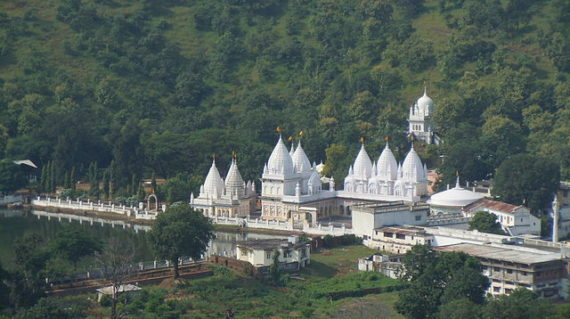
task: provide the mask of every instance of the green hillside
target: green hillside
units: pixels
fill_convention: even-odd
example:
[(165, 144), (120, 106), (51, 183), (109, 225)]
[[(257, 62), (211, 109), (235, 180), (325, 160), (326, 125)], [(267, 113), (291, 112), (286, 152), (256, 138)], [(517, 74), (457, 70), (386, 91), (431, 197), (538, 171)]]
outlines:
[(191, 190), (206, 172), (214, 153), (224, 174), (233, 150), (237, 152), (242, 176), (256, 180), (277, 138), (275, 127), (283, 127), (284, 138), (304, 131), (303, 145), (311, 159), (327, 161), (327, 170), (341, 180), (358, 148), (358, 138), (366, 137), (371, 155), (378, 156), (386, 135), (400, 160), (410, 147), (406, 137), (408, 107), (421, 95), (425, 83), (436, 104), (437, 130), (446, 143), (439, 147), (418, 145), (419, 152), (434, 168), (443, 154), (445, 161), (441, 169), (449, 181), (458, 169), (466, 180), (478, 180), (491, 175), (501, 162), (514, 154), (526, 152), (543, 156), (561, 166), (562, 177), (570, 179), (570, 0), (535, 1), (529, 0), (431, 0), (167, 0), (163, 1), (107, 0), (0, 1), (0, 153), (11, 159), (30, 158), (43, 167), (51, 160), (54, 178), (62, 185), (75, 167), (77, 176), (83, 176), (93, 161), (101, 168), (113, 167), (117, 186), (124, 194), (132, 180), (151, 176), (174, 177)]

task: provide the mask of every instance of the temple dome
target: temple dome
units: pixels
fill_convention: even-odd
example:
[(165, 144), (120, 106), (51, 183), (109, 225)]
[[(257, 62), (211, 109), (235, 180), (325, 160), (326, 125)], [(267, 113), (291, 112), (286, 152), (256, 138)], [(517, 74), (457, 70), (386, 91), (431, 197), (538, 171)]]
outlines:
[(225, 184), (227, 191), (232, 193), (237, 192), (238, 197), (243, 197), (245, 192), (244, 181), (240, 173), (235, 159), (232, 159), (231, 165), (229, 169), (226, 177)]
[(287, 148), (283, 142), (281, 136), (280, 136), (278, 141), (274, 149), (271, 154), (267, 164), (268, 172), (270, 174), (281, 174), (288, 175), (293, 173), (293, 161), (291, 157)]
[(420, 97), (416, 102), (418, 112), (419, 111), (420, 115), (424, 115), (428, 116), (432, 114), (434, 110), (434, 101), (427, 95), (427, 91), (425, 87), (424, 89), (424, 93), (422, 97)]
[(223, 194), (224, 188), (224, 183), (215, 164), (215, 160), (214, 160), (205, 180), (204, 185), (203, 183), (204, 191), (205, 195), (208, 196), (218, 198)]
[(398, 166), (395, 157), (389, 147), (387, 142), (386, 145), (379, 158), (377, 164), (377, 174), (380, 179), (397, 180), (397, 174)]
[(479, 194), (463, 188), (459, 184), (459, 179), (458, 179), (455, 187), (451, 189), (432, 195), (428, 202), (431, 205), (435, 206), (456, 207), (463, 207), (468, 205), (484, 197), (483, 195)]
[(292, 157), (293, 163), (295, 168), (298, 173), (310, 171), (311, 169), (311, 165), (309, 160), (301, 145), (300, 141)]
[(362, 144), (361, 148), (354, 163), (353, 168), (353, 173), (356, 178), (363, 179), (369, 179), (372, 174), (372, 163), (370, 158), (368, 154), (365, 149), (364, 144)]
[(421, 160), (419, 156), (412, 145), (412, 147), (410, 151), (407, 155), (403, 163), (402, 168), (402, 178), (407, 181), (414, 181), (412, 182), (422, 181), (426, 179), (424, 169)]

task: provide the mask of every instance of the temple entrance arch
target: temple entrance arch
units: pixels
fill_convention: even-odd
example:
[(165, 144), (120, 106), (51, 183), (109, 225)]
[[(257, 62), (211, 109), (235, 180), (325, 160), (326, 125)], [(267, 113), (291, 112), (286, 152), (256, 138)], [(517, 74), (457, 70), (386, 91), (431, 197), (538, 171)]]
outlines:
[[(147, 209), (150, 211), (158, 211), (158, 200), (156, 195), (154, 194), (150, 194), (147, 198)], [(151, 200), (154, 200), (154, 208), (153, 210), (151, 204), (153, 201)]]

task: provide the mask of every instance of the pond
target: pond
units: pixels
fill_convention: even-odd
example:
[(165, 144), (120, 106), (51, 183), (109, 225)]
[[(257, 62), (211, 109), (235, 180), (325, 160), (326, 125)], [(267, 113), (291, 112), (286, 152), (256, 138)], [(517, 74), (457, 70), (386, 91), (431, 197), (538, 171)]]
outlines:
[[(14, 241), (28, 233), (34, 233), (38, 234), (47, 241), (55, 237), (58, 232), (65, 227), (79, 227), (86, 232), (103, 241), (111, 237), (116, 237), (126, 240), (130, 240), (134, 243), (136, 250), (135, 260), (140, 261), (151, 261), (155, 259), (149, 241), (147, 232), (148, 226), (136, 227), (136, 229), (130, 225), (124, 227), (107, 223), (96, 222), (92, 224), (84, 222), (81, 225), (74, 215), (65, 215), (60, 219), (54, 216), (63, 214), (55, 214), (39, 211), (0, 209), (0, 263), (4, 268), (9, 269), (13, 267), (14, 253)], [(216, 237), (210, 244), (208, 254), (230, 255), (234, 251), (236, 242), (254, 239), (277, 238), (286, 238), (286, 236), (252, 233), (215, 231)]]

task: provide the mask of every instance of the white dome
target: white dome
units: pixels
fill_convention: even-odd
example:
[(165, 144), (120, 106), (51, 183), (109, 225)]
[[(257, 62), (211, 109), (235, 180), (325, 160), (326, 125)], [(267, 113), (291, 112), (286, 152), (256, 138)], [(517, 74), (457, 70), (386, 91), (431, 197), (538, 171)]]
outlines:
[(432, 114), (434, 110), (434, 103), (432, 99), (427, 95), (427, 91), (424, 87), (424, 92), (423, 96), (419, 98), (416, 102), (417, 110), (419, 111), (420, 115), (424, 115), (428, 116)]
[(232, 162), (226, 177), (225, 184), (227, 191), (232, 193), (237, 191), (237, 195), (241, 198), (245, 194), (244, 182), (237, 166), (236, 160), (232, 158)]
[(311, 165), (309, 160), (302, 147), (300, 141), (292, 157), (293, 163), (295, 168), (298, 173), (309, 171), (311, 170)]
[(386, 142), (386, 145), (380, 156), (378, 160), (377, 169), (377, 175), (383, 180), (397, 180), (397, 175), (398, 165), (394, 155), (393, 154)]
[(206, 178), (203, 186), (205, 195), (210, 197), (219, 198), (223, 193), (224, 187), (224, 183), (215, 164), (215, 159), (211, 166)]
[(407, 155), (403, 163), (402, 168), (402, 178), (407, 181), (417, 182), (418, 181), (425, 181), (425, 174), (423, 166), (420, 158), (414, 149), (412, 144), (412, 147), (410, 151)]
[(459, 207), (463, 207), (468, 205), (484, 197), (483, 195), (476, 193), (460, 187), (458, 181), (454, 188), (432, 195), (428, 202), (431, 205), (436, 206)]
[(353, 173), (356, 178), (361, 179), (367, 179), (371, 177), (372, 171), (372, 163), (370, 158), (365, 149), (364, 144), (362, 144), (361, 148), (354, 163), (353, 168)]
[(293, 173), (293, 162), (289, 152), (283, 142), (281, 136), (280, 136), (278, 141), (274, 149), (271, 154), (267, 164), (269, 174), (280, 174), (289, 175)]

